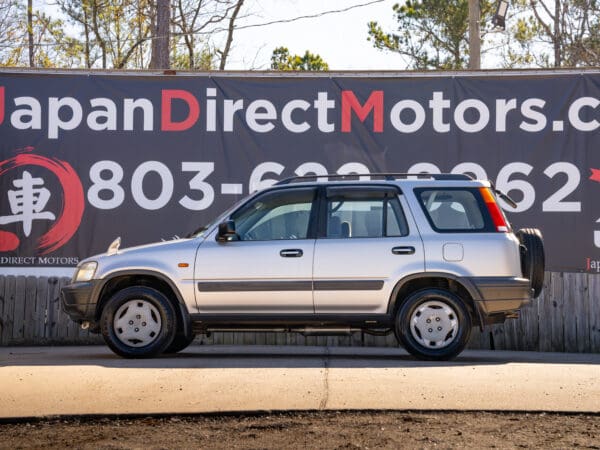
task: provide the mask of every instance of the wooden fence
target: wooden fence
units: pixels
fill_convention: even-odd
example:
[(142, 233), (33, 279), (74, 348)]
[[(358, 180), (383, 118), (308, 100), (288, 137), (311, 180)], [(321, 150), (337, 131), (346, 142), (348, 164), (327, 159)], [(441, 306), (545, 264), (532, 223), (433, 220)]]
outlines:
[[(540, 297), (522, 310), (520, 318), (486, 328), (483, 333), (474, 328), (469, 348), (480, 349), (517, 350), (571, 352), (600, 352), (600, 274), (546, 272), (545, 289)], [(101, 338), (81, 329), (61, 311), (59, 296), (61, 287), (70, 281), (66, 278), (44, 277), (0, 276), (0, 345), (88, 344), (101, 343)], [(197, 341), (204, 344), (245, 344), (359, 346), (398, 346), (394, 336), (378, 337), (360, 333), (345, 337), (307, 337), (294, 333), (213, 333), (210, 337), (198, 336)]]

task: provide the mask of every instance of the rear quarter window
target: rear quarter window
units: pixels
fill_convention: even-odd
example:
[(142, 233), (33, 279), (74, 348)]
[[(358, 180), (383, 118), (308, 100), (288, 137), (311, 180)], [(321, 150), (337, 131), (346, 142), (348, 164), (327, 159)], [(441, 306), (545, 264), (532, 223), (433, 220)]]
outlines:
[(436, 232), (494, 232), (493, 225), (490, 218), (480, 193), (477, 188), (452, 188), (436, 189), (422, 188), (415, 190), (416, 195), (431, 226)]

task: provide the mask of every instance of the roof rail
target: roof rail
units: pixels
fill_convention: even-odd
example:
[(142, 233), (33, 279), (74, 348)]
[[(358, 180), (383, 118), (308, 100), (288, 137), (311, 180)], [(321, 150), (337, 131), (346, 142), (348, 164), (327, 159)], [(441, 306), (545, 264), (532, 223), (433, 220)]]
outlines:
[(295, 182), (301, 182), (307, 180), (313, 180), (321, 178), (328, 178), (331, 180), (344, 180), (348, 178), (365, 177), (365, 176), (379, 178), (384, 178), (385, 180), (392, 181), (398, 179), (405, 179), (411, 177), (415, 177), (419, 179), (450, 180), (474, 180), (474, 178), (467, 174), (458, 174), (444, 173), (440, 174), (418, 173), (366, 173), (362, 174), (326, 174), (318, 175), (296, 176), (284, 179), (276, 183), (276, 185), (283, 185)]

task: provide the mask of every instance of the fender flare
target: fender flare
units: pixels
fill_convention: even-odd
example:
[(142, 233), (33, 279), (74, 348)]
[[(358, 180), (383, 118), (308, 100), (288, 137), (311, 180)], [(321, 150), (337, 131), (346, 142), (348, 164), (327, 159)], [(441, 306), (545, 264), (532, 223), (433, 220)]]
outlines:
[(480, 327), (484, 327), (483, 314), (480, 308), (479, 304), (482, 298), (480, 292), (472, 282), (466, 277), (462, 277), (446, 272), (421, 272), (411, 274), (400, 279), (393, 288), (388, 304), (387, 312), (392, 318), (394, 313), (398, 299), (398, 295), (401, 289), (408, 283), (415, 280), (423, 278), (443, 278), (451, 280), (460, 285), (468, 292), (472, 299), (475, 311)]
[(182, 331), (187, 337), (192, 331), (191, 318), (189, 312), (182, 296), (179, 290), (169, 277), (159, 272), (141, 269), (126, 269), (113, 272), (106, 278), (103, 278), (96, 288), (93, 297), (97, 305), (105, 286), (113, 279), (124, 276), (139, 275), (143, 275), (159, 279), (161, 281), (167, 284), (175, 295), (180, 314), (182, 321)]

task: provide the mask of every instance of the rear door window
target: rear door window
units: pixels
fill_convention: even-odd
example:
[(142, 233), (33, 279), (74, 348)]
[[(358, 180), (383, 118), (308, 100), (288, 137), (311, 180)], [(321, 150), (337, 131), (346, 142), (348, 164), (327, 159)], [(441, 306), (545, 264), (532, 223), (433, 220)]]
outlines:
[(326, 224), (325, 237), (337, 239), (342, 238), (372, 238), (405, 236), (409, 233), (405, 217), (398, 199), (398, 191), (394, 189), (378, 188), (342, 188), (334, 187), (327, 189), (326, 216)]
[(449, 188), (445, 189), (416, 189), (417, 196), (428, 219), (433, 229), (439, 232), (481, 232), (494, 231), (488, 215), (483, 213), (486, 209), (480, 194), (477, 189), (461, 188)]

